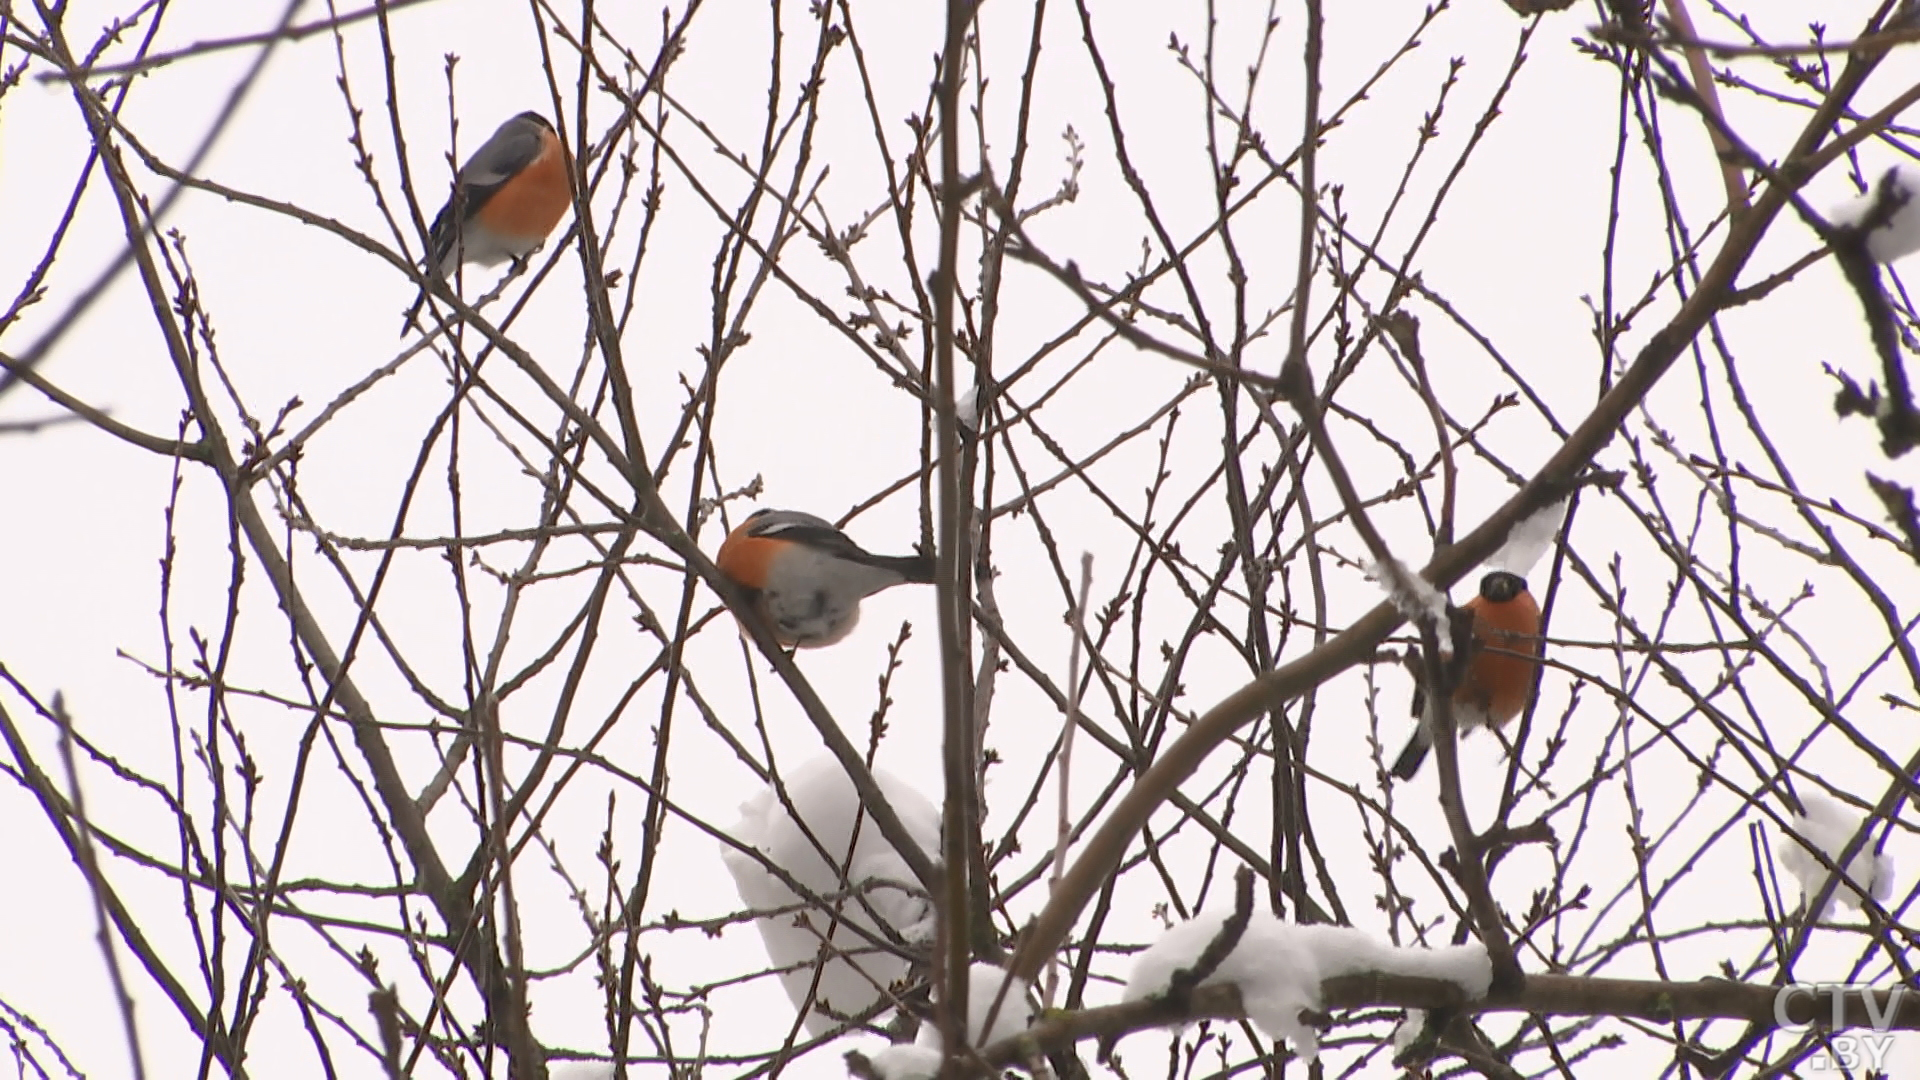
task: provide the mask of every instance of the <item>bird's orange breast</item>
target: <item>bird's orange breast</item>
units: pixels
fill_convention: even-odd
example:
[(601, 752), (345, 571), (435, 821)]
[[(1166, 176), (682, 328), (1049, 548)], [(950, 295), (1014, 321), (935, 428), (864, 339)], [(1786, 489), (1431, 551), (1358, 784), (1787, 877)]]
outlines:
[(736, 583), (751, 589), (764, 589), (770, 575), (772, 562), (781, 546), (779, 541), (752, 535), (748, 531), (749, 525), (743, 524), (732, 531), (723, 543), (715, 559), (716, 565), (721, 572)]
[(1495, 603), (1477, 596), (1464, 606), (1474, 614), (1474, 633), (1482, 647), (1471, 660), (1469, 669), (1454, 697), (1456, 704), (1472, 704), (1485, 708), (1490, 723), (1496, 727), (1510, 721), (1524, 709), (1531, 694), (1537, 667), (1536, 659), (1541, 653), (1541, 614), (1532, 594), (1523, 591), (1508, 601)]
[(572, 204), (570, 174), (564, 149), (555, 133), (546, 130), (542, 135), (542, 150), (532, 163), (502, 186), (479, 210), (477, 216), (487, 227), (505, 235), (537, 241), (547, 236)]

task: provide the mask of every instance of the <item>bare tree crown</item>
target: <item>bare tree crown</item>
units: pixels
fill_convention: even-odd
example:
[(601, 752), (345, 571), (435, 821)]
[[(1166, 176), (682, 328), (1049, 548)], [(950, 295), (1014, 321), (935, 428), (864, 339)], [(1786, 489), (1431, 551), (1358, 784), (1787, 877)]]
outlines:
[[(1897, 259), (1920, 245), (1915, 6), (1890, 0), (1722, 3), (876, 4), (379, 4), (272, 12), (0, 1), (0, 849), (15, 872), (0, 911), (0, 1046), (23, 1076), (584, 1076), (1235, 1075), (1317, 1050), (1329, 1074), (1762, 1076), (1920, 1066), (1915, 900), (1920, 522), (1913, 499), (1915, 313)], [(1259, 1001), (1247, 947), (1306, 957), (1336, 947), (1347, 960)], [(1200, 913), (1177, 964), (1156, 953), (1152, 993), (1122, 990), (1142, 951)]]

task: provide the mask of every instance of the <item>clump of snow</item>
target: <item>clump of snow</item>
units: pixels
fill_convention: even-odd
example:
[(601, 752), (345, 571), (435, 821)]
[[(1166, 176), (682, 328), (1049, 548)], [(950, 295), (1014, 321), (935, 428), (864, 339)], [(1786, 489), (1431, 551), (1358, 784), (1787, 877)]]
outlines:
[(1459, 985), (1470, 998), (1483, 997), (1490, 989), (1492, 978), (1491, 962), (1483, 945), (1476, 943), (1435, 948), (1396, 947), (1360, 929), (1323, 924), (1305, 925), (1281, 924), (1295, 934), (1301, 936), (1316, 959), (1323, 979), (1368, 972), (1441, 980)]
[[(813, 896), (804, 898), (751, 854), (728, 846), (721, 853), (747, 907), (762, 914), (757, 921), (773, 965), (797, 1008), (804, 1005), (815, 982), (815, 967), (827, 945), (813, 1002), (843, 1016), (861, 1014), (884, 999), (884, 988), (908, 975), (909, 960), (878, 944), (897, 940), (916, 945), (932, 939), (935, 911), (905, 862), (862, 809), (857, 790), (834, 758), (819, 758), (787, 772), (783, 780), (792, 814), (770, 786), (742, 803), (740, 820), (727, 832), (743, 845), (758, 852)], [(939, 812), (914, 786), (877, 768), (873, 778), (916, 843), (928, 853), (939, 851)], [(831, 1031), (838, 1022), (816, 1008), (807, 1013), (804, 1026), (815, 1036)]]
[(1890, 262), (1920, 250), (1920, 167), (1902, 162), (1890, 168), (1863, 194), (1855, 197), (1835, 208), (1828, 217), (1834, 225), (1849, 227), (1857, 226), (1871, 216), (1879, 222), (1866, 238), (1867, 251), (1877, 262)]
[(870, 1063), (884, 1080), (930, 1080), (938, 1074), (942, 1063), (942, 1053), (937, 1049), (914, 1044), (896, 1044), (888, 1047), (871, 1056)]
[(1421, 1009), (1409, 1009), (1403, 1019), (1393, 1032), (1390, 1040), (1396, 1055), (1406, 1051), (1418, 1039), (1426, 1024), (1427, 1012)]
[(960, 396), (956, 402), (956, 420), (960, 428), (967, 434), (977, 436), (980, 430), (979, 413), (979, 390), (976, 386)]
[[(974, 962), (970, 968), (967, 1000), (969, 1037), (973, 1046), (985, 1046), (1020, 1033), (1030, 1026), (1034, 1015), (1030, 1002), (1030, 988), (1024, 980), (1010, 979), (1005, 969), (987, 962)], [(920, 1026), (916, 1039), (919, 1045), (937, 1052), (941, 1047), (941, 1034), (936, 1024), (929, 1022)]]
[[(1294, 925), (1261, 910), (1254, 910), (1235, 948), (1199, 986), (1235, 984), (1249, 1018), (1269, 1037), (1286, 1040), (1300, 1057), (1311, 1063), (1318, 1055), (1318, 1031), (1300, 1016), (1303, 1010), (1321, 1010), (1323, 981), (1340, 975), (1373, 972), (1442, 979), (1458, 984), (1471, 997), (1483, 996), (1491, 982), (1491, 968), (1484, 948), (1476, 944), (1434, 950), (1397, 948), (1355, 928)], [(1221, 910), (1203, 913), (1170, 931), (1138, 957), (1121, 998), (1126, 1002), (1164, 995), (1176, 973), (1191, 970), (1231, 915)]]
[(1428, 624), (1435, 625), (1442, 659), (1451, 656), (1452, 645), (1449, 632), (1449, 604), (1446, 596), (1425, 579), (1389, 555), (1382, 561), (1362, 564), (1367, 579), (1378, 584), (1399, 613), (1417, 626)]
[[(1799, 794), (1807, 813), (1790, 815), (1786, 823), (1795, 832), (1816, 846), (1836, 865), (1864, 820), (1828, 797), (1806, 789)], [(1883, 853), (1876, 855), (1870, 837), (1846, 867), (1847, 878), (1875, 900), (1884, 903), (1892, 894), (1894, 868), (1891, 858)], [(1824, 887), (1830, 871), (1800, 842), (1785, 836), (1780, 857), (1787, 870), (1800, 882), (1804, 899), (1813, 897)], [(1857, 909), (1862, 906), (1861, 897), (1844, 882), (1836, 887), (1820, 918), (1831, 913), (1834, 902)]]
[(1465, 944), (1428, 949), (1396, 948), (1390, 951), (1388, 965), (1382, 969), (1403, 976), (1430, 978), (1449, 982), (1460, 987), (1469, 998), (1483, 998), (1491, 989), (1493, 977), (1491, 962), (1484, 945), (1476, 941)]
[[(1300, 1018), (1301, 1010), (1320, 1008), (1320, 967), (1299, 928), (1281, 922), (1271, 914), (1255, 910), (1234, 950), (1199, 985), (1235, 984), (1248, 1016), (1267, 1036), (1288, 1041), (1296, 1052), (1310, 1061), (1318, 1055), (1317, 1031)], [(1218, 910), (1199, 914), (1194, 919), (1173, 928), (1137, 958), (1122, 995), (1122, 1001), (1140, 1000), (1165, 994), (1177, 972), (1191, 969), (1208, 945), (1217, 937), (1232, 912)]]
[[(1004, 969), (986, 962), (976, 962), (969, 968), (968, 999), (968, 1034), (973, 1046), (981, 1047), (1021, 1033), (1033, 1018), (1028, 983), (1010, 977)], [(943, 1059), (941, 1031), (932, 1021), (921, 1023), (914, 1043), (891, 1046), (868, 1059), (883, 1080), (931, 1080), (939, 1071)]]
[(984, 1046), (1020, 1033), (1030, 1025), (1033, 1014), (1030, 1004), (1030, 989), (1025, 981), (1011, 978), (1005, 970), (991, 963), (977, 962), (970, 967), (968, 996), (969, 1034), (975, 1045)]
[(1563, 498), (1535, 512), (1514, 525), (1502, 547), (1485, 564), (1489, 569), (1504, 570), (1524, 578), (1552, 545), (1566, 519), (1568, 501)]

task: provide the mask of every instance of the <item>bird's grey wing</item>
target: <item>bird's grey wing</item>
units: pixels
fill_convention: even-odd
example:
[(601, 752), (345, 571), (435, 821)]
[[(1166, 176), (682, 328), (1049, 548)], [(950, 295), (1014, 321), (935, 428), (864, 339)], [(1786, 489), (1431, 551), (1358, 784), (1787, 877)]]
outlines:
[(873, 557), (825, 519), (799, 511), (774, 511), (763, 515), (753, 524), (752, 535), (778, 538), (806, 544), (815, 549), (865, 563)]
[(542, 148), (542, 131), (536, 123), (517, 117), (503, 124), (459, 170), (452, 198), (436, 215), (429, 231), (432, 251), (430, 267), (442, 267), (453, 251), (457, 236), (456, 223), (463, 225), (509, 180), (537, 158)]
[(517, 118), (502, 125), (461, 168), (457, 179), (463, 202), (463, 218), (469, 217), (509, 180), (521, 172), (539, 156), (543, 147), (543, 132), (537, 124)]

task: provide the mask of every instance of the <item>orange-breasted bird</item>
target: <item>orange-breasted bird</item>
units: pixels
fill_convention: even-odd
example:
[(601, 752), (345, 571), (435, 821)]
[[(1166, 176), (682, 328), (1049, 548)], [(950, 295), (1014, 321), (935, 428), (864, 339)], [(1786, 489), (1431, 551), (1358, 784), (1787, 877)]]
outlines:
[[(1521, 576), (1505, 571), (1491, 571), (1482, 578), (1478, 594), (1463, 606), (1473, 615), (1472, 638), (1461, 681), (1452, 696), (1453, 715), (1460, 733), (1481, 726), (1501, 727), (1519, 715), (1531, 697), (1542, 647), (1540, 609)], [(1392, 775), (1404, 781), (1414, 777), (1432, 747), (1423, 688), (1416, 686), (1413, 711), (1420, 721), (1409, 742), (1391, 768)]]
[(926, 554), (898, 557), (869, 554), (828, 521), (803, 512), (761, 508), (728, 534), (715, 560), (719, 571), (752, 594), (761, 613), (783, 646), (812, 648), (833, 645), (848, 636), (857, 625), (860, 601), (880, 591), (904, 583), (932, 583), (933, 559)]
[[(503, 123), (458, 171), (450, 199), (434, 218), (429, 235), (428, 272), (445, 281), (462, 262), (490, 266), (526, 256), (539, 247), (572, 204), (571, 174), (565, 149), (552, 125), (540, 114), (528, 110)], [(423, 290), (406, 317), (406, 328), (410, 330), (428, 294)]]

